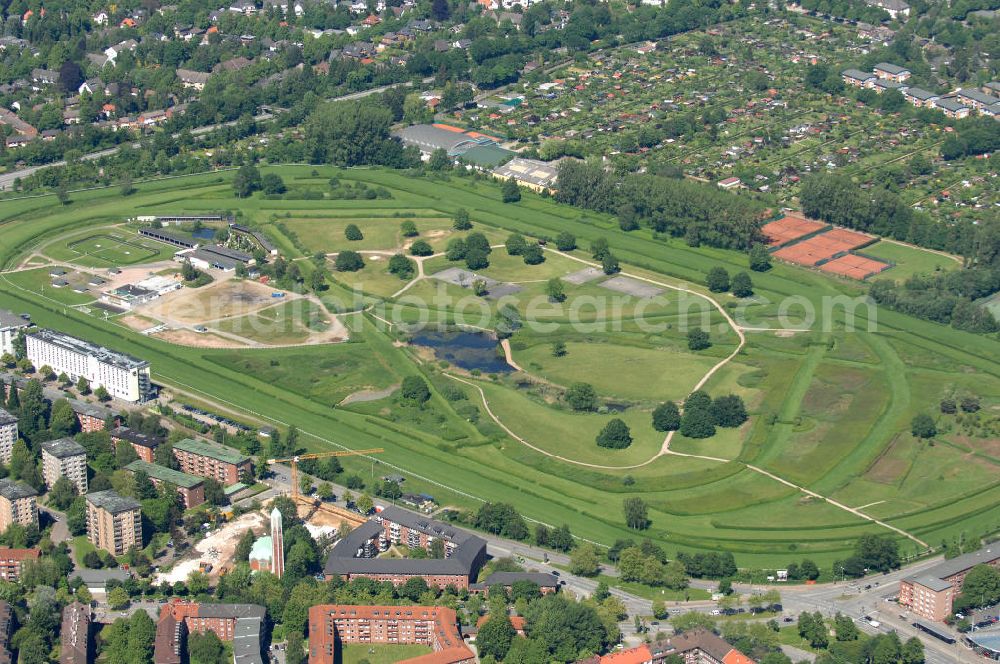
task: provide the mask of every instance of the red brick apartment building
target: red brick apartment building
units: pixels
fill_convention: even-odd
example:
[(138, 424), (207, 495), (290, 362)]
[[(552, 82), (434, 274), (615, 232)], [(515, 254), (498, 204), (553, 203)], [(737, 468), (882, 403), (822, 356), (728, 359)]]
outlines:
[(446, 607), (397, 606), (314, 605), (309, 612), (309, 664), (335, 664), (338, 645), (353, 643), (388, 644), (423, 644), (433, 648), (434, 653), (405, 660), (405, 664), (475, 664), (475, 654), (465, 645), (459, 630), (455, 611)]
[(70, 400), (71, 406), (81, 427), (82, 432), (87, 433), (105, 430), (109, 421), (115, 423), (120, 420), (120, 416), (109, 408), (76, 400)]
[(192, 475), (212, 478), (226, 486), (238, 483), (242, 475), (252, 475), (252, 464), (249, 457), (232, 448), (205, 440), (184, 439), (174, 444), (173, 451), (182, 472)]
[(14, 627), (11, 607), (6, 601), (0, 600), (0, 664), (12, 664), (13, 660), (13, 654), (10, 649), (10, 641)]
[[(256, 657), (252, 648), (245, 654), (246, 662), (260, 661), (260, 631), (267, 612), (263, 606), (248, 604), (216, 604), (189, 602), (176, 599), (161, 607), (154, 644), (154, 663), (159, 664), (182, 664), (186, 659), (184, 655), (187, 634), (213, 631), (222, 641), (234, 641), (245, 636), (250, 637), (251, 643), (255, 632), (257, 636)], [(234, 642), (234, 657), (239, 649)], [(236, 656), (238, 664), (244, 657)]]
[(906, 577), (900, 581), (899, 605), (907, 607), (918, 616), (935, 621), (942, 621), (951, 613), (954, 599), (960, 593), (966, 576), (973, 567), (982, 564), (1000, 567), (1000, 547), (993, 546), (945, 561), (919, 574)]
[(119, 444), (126, 443), (131, 445), (136, 453), (140, 460), (150, 463), (154, 463), (155, 452), (157, 447), (165, 441), (162, 437), (148, 435), (127, 427), (117, 427), (111, 431), (110, 436), (116, 450)]
[(3, 547), (0, 550), (0, 579), (11, 582), (17, 582), (20, 577), (24, 562), (38, 560), (41, 551), (37, 548), (18, 549)]
[[(442, 588), (450, 585), (467, 589), (477, 577), (486, 557), (486, 541), (472, 534), (451, 525), (396, 507), (387, 507), (370, 521), (363, 524), (344, 537), (332, 550), (324, 569), (327, 579), (339, 576), (346, 580), (359, 577), (366, 577), (380, 582), (388, 581), (397, 586), (416, 576), (422, 578), (430, 585)], [(412, 548), (420, 547), (428, 550), (435, 539), (444, 541), (444, 559), (417, 559), (377, 558), (378, 553), (386, 550), (390, 543), (404, 544)]]
[(90, 633), (91, 619), (90, 606), (78, 602), (74, 602), (65, 607), (62, 617), (62, 624), (60, 634), (60, 664), (89, 664), (91, 651), (90, 644)]
[(145, 472), (153, 484), (157, 488), (163, 483), (173, 486), (182, 499), (185, 509), (195, 507), (205, 502), (204, 479), (139, 459), (127, 465), (124, 469), (134, 474), (139, 471)]

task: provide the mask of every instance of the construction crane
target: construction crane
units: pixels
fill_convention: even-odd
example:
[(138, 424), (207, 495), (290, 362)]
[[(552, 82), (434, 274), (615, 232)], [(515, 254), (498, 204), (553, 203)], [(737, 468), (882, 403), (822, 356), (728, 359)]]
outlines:
[(291, 493), (292, 499), (299, 503), (300, 500), (298, 478), (298, 461), (336, 457), (342, 457), (374, 454), (383, 452), (384, 448), (373, 448), (362, 450), (350, 450), (304, 454), (284, 459), (268, 459), (267, 464), (286, 463), (290, 463), (291, 467)]

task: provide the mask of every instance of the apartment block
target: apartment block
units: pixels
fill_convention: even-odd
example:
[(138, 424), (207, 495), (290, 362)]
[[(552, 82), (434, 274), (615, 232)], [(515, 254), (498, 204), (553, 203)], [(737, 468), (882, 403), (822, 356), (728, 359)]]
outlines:
[(14, 629), (13, 614), (10, 605), (6, 601), (0, 600), (0, 664), (11, 664), (14, 660), (10, 642)]
[(0, 463), (9, 464), (11, 459), (13, 445), (16, 441), (18, 437), (18, 419), (4, 409), (0, 408)]
[(460, 633), (455, 610), (445, 607), (401, 606), (313, 605), (309, 611), (309, 664), (335, 664), (337, 643), (392, 644), (421, 644), (429, 646), (435, 651), (431, 654), (400, 661), (408, 664), (470, 664), (476, 661), (475, 655), (465, 644)]
[(60, 632), (60, 664), (89, 664), (91, 651), (90, 646), (90, 607), (79, 602), (73, 602), (64, 608), (62, 618), (62, 624)]
[(173, 453), (184, 473), (214, 479), (224, 485), (236, 484), (243, 475), (251, 475), (253, 470), (251, 461), (249, 457), (232, 448), (205, 440), (185, 439), (174, 444)]
[(43, 329), (26, 337), (27, 356), (37, 368), (48, 364), (57, 374), (64, 373), (75, 382), (82, 377), (88, 381), (92, 389), (102, 386), (115, 398), (131, 402), (142, 402), (151, 397), (153, 392), (150, 380), (150, 365), (146, 361), (90, 343), (86, 341), (48, 329)]
[(22, 330), (30, 326), (30, 322), (8, 310), (0, 309), (0, 355), (7, 354), (14, 354), (14, 348), (13, 343), (15, 339)]
[(159, 436), (149, 435), (127, 427), (117, 427), (110, 432), (111, 440), (117, 450), (118, 445), (124, 442), (131, 445), (139, 458), (144, 461), (151, 463), (154, 461), (156, 448), (163, 443), (165, 439)]
[(96, 547), (107, 551), (116, 556), (123, 555), (131, 546), (142, 547), (141, 520), (141, 507), (139, 502), (131, 498), (124, 497), (111, 490), (86, 494), (88, 539)]
[(181, 664), (186, 661), (183, 645), (187, 634), (213, 631), (220, 640), (233, 642), (233, 664), (263, 664), (261, 650), (263, 634), (262, 627), (267, 612), (263, 606), (248, 604), (220, 604), (191, 602), (175, 599), (161, 608), (155, 637), (153, 661), (159, 664)]
[(942, 621), (951, 613), (953, 601), (961, 592), (965, 577), (974, 566), (985, 564), (1000, 568), (1000, 547), (994, 546), (946, 560), (919, 574), (906, 577), (900, 581), (899, 604), (907, 607), (918, 616), (935, 621)]
[(38, 560), (41, 551), (37, 548), (17, 549), (5, 547), (0, 547), (0, 579), (11, 582), (17, 582), (20, 578), (23, 566), (26, 561)]
[[(390, 505), (371, 520), (357, 527), (335, 545), (330, 553), (324, 568), (324, 573), (328, 579), (338, 575), (345, 580), (361, 577), (370, 578), (379, 582), (388, 581), (398, 586), (415, 577), (420, 577), (429, 585), (443, 588), (450, 585), (460, 588), (469, 588), (476, 578), (486, 559), (486, 542), (482, 538), (448, 524)], [(429, 551), (435, 539), (443, 541), (444, 558), (410, 559), (377, 558), (378, 553), (387, 549), (391, 543), (424, 548)]]
[(143, 471), (157, 488), (164, 483), (174, 487), (181, 498), (186, 509), (195, 507), (205, 502), (204, 482), (202, 478), (189, 475), (179, 471), (139, 459), (127, 465), (125, 469), (133, 473)]
[(88, 487), (86, 449), (71, 438), (63, 438), (42, 443), (42, 472), (47, 486), (51, 488), (60, 477), (65, 477), (76, 486), (78, 494), (82, 495), (87, 493)]
[(80, 425), (82, 432), (87, 433), (106, 430), (108, 421), (116, 422), (119, 418), (118, 414), (106, 407), (72, 399), (71, 398), (70, 403)]
[(38, 525), (38, 514), (36, 500), (37, 492), (31, 486), (3, 477), (0, 481), (0, 532), (6, 530), (10, 525), (15, 523), (25, 526)]

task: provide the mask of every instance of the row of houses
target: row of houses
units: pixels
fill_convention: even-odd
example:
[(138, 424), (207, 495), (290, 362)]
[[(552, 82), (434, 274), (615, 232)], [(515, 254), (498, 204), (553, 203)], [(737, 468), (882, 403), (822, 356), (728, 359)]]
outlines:
[(887, 63), (881, 63), (873, 68), (873, 72), (865, 72), (852, 68), (845, 69), (842, 73), (843, 82), (851, 87), (871, 89), (880, 94), (888, 90), (897, 89), (909, 103), (918, 108), (930, 108), (942, 111), (947, 117), (959, 119), (967, 117), (975, 112), (985, 116), (1000, 118), (1000, 96), (996, 96), (1000, 91), (1000, 83), (992, 82), (987, 84), (980, 89), (972, 88), (962, 88), (953, 93), (941, 95), (931, 92), (919, 87), (906, 84), (912, 73), (907, 69)]

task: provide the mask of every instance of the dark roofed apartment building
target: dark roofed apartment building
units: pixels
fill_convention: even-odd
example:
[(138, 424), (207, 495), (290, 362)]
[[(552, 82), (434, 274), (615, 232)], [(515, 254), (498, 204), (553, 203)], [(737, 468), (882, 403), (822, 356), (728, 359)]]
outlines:
[(989, 547), (942, 562), (919, 574), (908, 576), (900, 581), (899, 604), (907, 607), (917, 615), (935, 621), (943, 621), (951, 612), (954, 599), (961, 591), (966, 575), (975, 566), (985, 564), (995, 567), (1000, 567), (1000, 546), (994, 545)]
[(79, 602), (72, 602), (63, 610), (60, 634), (60, 664), (88, 664), (90, 659), (90, 607)]
[(95, 547), (103, 549), (116, 556), (122, 555), (132, 547), (142, 548), (141, 517), (141, 504), (132, 498), (124, 497), (111, 490), (87, 493), (86, 497), (88, 539)]
[(9, 478), (1, 478), (0, 483), (0, 532), (6, 530), (10, 525), (15, 523), (23, 526), (38, 525), (38, 513), (36, 499), (37, 491), (29, 485), (15, 481)]
[(155, 451), (157, 447), (163, 443), (165, 439), (161, 437), (143, 433), (131, 428), (122, 426), (112, 430), (110, 434), (111, 440), (117, 451), (117, 446), (124, 442), (131, 445), (139, 458), (144, 461), (151, 463), (154, 461)]
[[(221, 640), (233, 642), (234, 664), (263, 664), (261, 653), (263, 622), (266, 616), (266, 609), (262, 606), (250, 604), (220, 604), (191, 602), (175, 599), (161, 608), (154, 643), (154, 654), (153, 661), (157, 664), (181, 664), (184, 660), (186, 634), (213, 631)], [(257, 643), (256, 652), (253, 647), (253, 642)]]
[[(442, 588), (450, 585), (467, 589), (476, 578), (486, 558), (486, 542), (481, 538), (451, 525), (396, 507), (387, 507), (370, 521), (358, 527), (338, 543), (331, 552), (324, 570), (327, 579), (338, 575), (346, 580), (359, 577), (365, 577), (400, 585), (414, 577), (421, 577), (429, 584)], [(380, 559), (375, 557), (392, 543), (404, 544), (412, 548), (419, 547), (428, 550), (435, 539), (443, 540), (445, 555), (444, 559)]]

